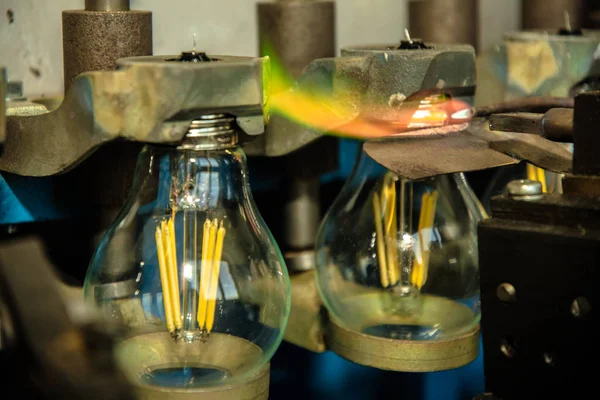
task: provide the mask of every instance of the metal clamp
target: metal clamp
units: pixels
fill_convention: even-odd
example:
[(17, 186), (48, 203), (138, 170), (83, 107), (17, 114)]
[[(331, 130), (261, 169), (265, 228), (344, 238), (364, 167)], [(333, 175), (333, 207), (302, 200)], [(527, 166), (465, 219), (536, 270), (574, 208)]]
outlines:
[(179, 143), (185, 135), (192, 120), (199, 115), (225, 112), (236, 116), (237, 125), (250, 137), (264, 132), (264, 101), (262, 79), (264, 59), (224, 56), (211, 56), (216, 62), (196, 63), (175, 62), (176, 56), (144, 56), (118, 60), (119, 70), (87, 72), (80, 75), (73, 81), (61, 105), (55, 110), (37, 115), (19, 115), (18, 103), (7, 121), (8, 132), (4, 153), (0, 160), (0, 170), (28, 176), (45, 176), (57, 174), (71, 169), (104, 143), (120, 138), (144, 143)]

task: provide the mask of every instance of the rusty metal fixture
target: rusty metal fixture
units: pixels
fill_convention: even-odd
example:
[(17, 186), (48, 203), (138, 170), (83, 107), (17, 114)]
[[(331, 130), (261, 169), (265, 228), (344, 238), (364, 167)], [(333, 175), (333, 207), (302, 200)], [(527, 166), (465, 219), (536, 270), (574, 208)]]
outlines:
[[(344, 123), (348, 123), (362, 112), (370, 113), (375, 117), (389, 118), (389, 113), (384, 115), (380, 112), (387, 107), (392, 110), (394, 100), (403, 96), (407, 97), (421, 90), (459, 90), (468, 93), (463, 97), (466, 102), (472, 102), (475, 82), (475, 51), (470, 45), (450, 45), (427, 43), (432, 48), (419, 50), (399, 49), (397, 44), (378, 44), (370, 46), (357, 46), (342, 49), (342, 57), (319, 59), (312, 62), (307, 66), (297, 84), (300, 89), (310, 91), (315, 86), (331, 94), (335, 98), (339, 95), (340, 101), (351, 101), (350, 108), (356, 109), (356, 114), (349, 117)], [(271, 115), (267, 128), (267, 134), (246, 146), (245, 150), (247, 155), (258, 155), (281, 156), (292, 152), (321, 137), (323, 133), (301, 125), (278, 113)]]
[(514, 159), (491, 149), (486, 141), (471, 134), (471, 130), (464, 125), (458, 125), (426, 130), (431, 131), (431, 135), (425, 136), (405, 136), (381, 140), (375, 140), (367, 141), (363, 147), (366, 153), (377, 162), (404, 178), (413, 180), (450, 173), (475, 171), (489, 168), (517, 163)]
[(569, 97), (535, 97), (533, 98), (513, 99), (496, 104), (492, 104), (478, 107), (474, 110), (474, 116), (481, 117), (488, 116), (495, 114), (514, 112), (523, 112), (536, 113), (545, 112), (553, 108), (574, 108), (574, 99)]
[(426, 41), (447, 44), (469, 44), (477, 49), (479, 41), (478, 36), (478, 22), (479, 18), (478, 11), (478, 0), (411, 0), (409, 3), (409, 29), (412, 36), (420, 38)]
[[(83, 73), (75, 79), (63, 102), (56, 110), (33, 116), (21, 116), (16, 112), (7, 119), (8, 135), (3, 156), (0, 160), (0, 170), (28, 176), (47, 176), (64, 172), (74, 167), (102, 145), (119, 138), (144, 143), (164, 143), (173, 144), (181, 141), (187, 132), (191, 121), (198, 115), (216, 112), (225, 112), (237, 116), (236, 123), (248, 135), (258, 135), (264, 132), (263, 95), (263, 59), (245, 57), (215, 56), (219, 62), (187, 63), (168, 61), (177, 58), (177, 55), (126, 58), (117, 62), (122, 68), (117, 71), (96, 71)], [(80, 101), (89, 98), (93, 101)]]
[(418, 92), (431, 90), (437, 93), (444, 92), (470, 103), (474, 94), (475, 76), (475, 52), (472, 46), (460, 44), (448, 44), (425, 42), (426, 49), (403, 49), (393, 44), (376, 44), (368, 46), (353, 46), (342, 49), (342, 56), (359, 59), (363, 63), (364, 73), (358, 69), (345, 71), (351, 84), (340, 85), (339, 92), (350, 89), (356, 91), (355, 99), (362, 113), (367, 113), (374, 118), (389, 119), (389, 113), (382, 105), (388, 106), (388, 110), (393, 109), (395, 100), (399, 98), (407, 98)]
[(257, 5), (258, 14), (259, 50), (260, 55), (271, 55), (271, 50), (276, 53), (286, 71), (295, 77), (299, 77), (306, 66), (312, 61), (319, 58), (334, 57), (336, 52), (335, 35), (335, 1), (295, 1), (261, 2)]
[(532, 113), (520, 112), (496, 114), (490, 116), (490, 129), (494, 131), (517, 132), (523, 133), (536, 134), (549, 140), (560, 142), (573, 143), (573, 130), (574, 110), (567, 108), (553, 108), (544, 113)]
[(367, 141), (363, 147), (365, 152), (377, 162), (404, 178), (414, 180), (450, 173), (474, 171), (518, 163), (525, 160), (548, 171), (563, 173), (571, 170), (573, 163), (573, 156), (563, 144), (550, 141), (540, 136), (511, 132), (490, 131), (489, 120), (484, 118), (476, 118), (469, 124), (447, 126), (416, 131), (384, 139)]
[[(255, 136), (263, 134), (266, 120), (269, 126), (263, 140), (255, 140), (246, 144), (246, 155), (279, 156), (289, 154), (322, 136), (322, 132), (304, 128), (279, 113), (267, 119), (268, 101), (263, 85), (265, 59), (222, 56), (212, 56), (217, 62), (175, 62), (178, 56), (164, 56), (127, 58), (117, 63), (124, 68), (117, 71), (98, 71), (84, 73), (75, 79), (62, 104), (53, 111), (30, 117), (22, 117), (17, 110), (8, 119), (8, 136), (4, 155), (0, 160), (0, 169), (22, 175), (43, 176), (61, 173), (75, 166), (100, 146), (117, 138), (148, 143), (176, 143), (183, 138), (191, 121), (199, 114), (225, 112), (237, 117), (236, 122), (247, 135)], [(361, 113), (392, 106), (389, 102), (400, 95), (409, 96), (421, 90), (452, 91), (458, 89), (468, 102), (474, 90), (475, 61), (473, 47), (464, 45), (434, 45), (434, 49), (412, 50), (397, 49), (398, 45), (383, 45), (343, 49), (344, 57), (315, 60), (307, 68), (298, 82), (298, 88), (321, 87), (351, 104), (356, 113), (348, 116), (347, 124)]]
[[(586, 79), (594, 75), (594, 55), (600, 41), (600, 30), (583, 30), (581, 35), (566, 35), (543, 30), (539, 31), (512, 32), (505, 34), (502, 43), (479, 55), (477, 63), (477, 94), (475, 104), (478, 106), (500, 103), (522, 99), (527, 102), (534, 98), (565, 98), (572, 97), (585, 86)], [(572, 105), (555, 105), (552, 107), (572, 107)]]
[[(65, 93), (76, 76), (86, 71), (112, 70), (116, 69), (116, 60), (125, 57), (152, 55), (152, 13), (148, 11), (115, 11), (112, 7), (110, 11), (75, 10), (63, 11), (63, 60)], [(102, 3), (97, 1), (92, 3)]]
[(565, 12), (569, 17), (571, 26), (575, 28), (581, 28), (583, 20), (582, 8), (583, 4), (583, 0), (522, 0), (522, 28), (526, 30), (532, 30), (545, 29), (557, 31), (562, 28), (565, 28)]

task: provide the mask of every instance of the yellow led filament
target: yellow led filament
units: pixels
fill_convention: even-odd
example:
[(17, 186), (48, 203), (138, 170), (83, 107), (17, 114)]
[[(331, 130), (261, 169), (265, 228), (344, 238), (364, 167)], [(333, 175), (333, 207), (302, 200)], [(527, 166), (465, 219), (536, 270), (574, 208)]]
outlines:
[(156, 241), (160, 275), (163, 292), (163, 300), (167, 325), (169, 332), (173, 332), (177, 329), (181, 329), (182, 325), (180, 314), (179, 281), (178, 282), (175, 234), (173, 219), (168, 221), (164, 220), (160, 222), (156, 229), (155, 236)]
[[(385, 288), (396, 285), (400, 279), (400, 274), (397, 239), (398, 239), (396, 181), (393, 174), (387, 173), (384, 178), (381, 196), (376, 192), (373, 197), (373, 209), (375, 217), (376, 238), (376, 248), (380, 274), (381, 285)], [(414, 259), (410, 275), (410, 283), (420, 290), (427, 280), (427, 275), (431, 237), (435, 216), (436, 205), (439, 195), (437, 191), (425, 193), (422, 198), (418, 230), (418, 243), (417, 253)], [(401, 188), (400, 202), (401, 206), (400, 213), (400, 229), (405, 230), (404, 222), (405, 186), (403, 181)], [(407, 218), (411, 218), (410, 211)]]
[(438, 196), (438, 191), (424, 193), (422, 197), (421, 208), (418, 231), (420, 256), (415, 257), (411, 275), (411, 283), (416, 287), (420, 289), (426, 282), (427, 276), (431, 238), (435, 216), (435, 212)]
[(200, 330), (206, 330), (209, 334), (213, 328), (216, 303), (216, 297), (218, 285), (223, 244), (226, 231), (221, 221), (220, 225), (216, 218), (214, 221), (206, 220), (203, 229), (202, 252), (202, 260), (199, 297), (198, 306), (198, 314), (197, 318)]
[[(216, 219), (212, 221), (208, 220), (204, 223), (202, 242), (201, 275), (199, 285), (198, 311), (197, 318), (200, 330), (210, 333), (213, 328), (215, 319), (216, 303), (223, 244), (226, 232), (222, 222)], [(161, 284), (163, 293), (163, 302), (167, 328), (172, 333), (182, 328), (176, 248), (174, 218), (162, 221), (157, 225), (155, 235)]]
[(534, 181), (538, 181), (541, 183), (542, 187), (542, 192), (545, 193), (547, 192), (547, 185), (545, 171), (542, 169), (533, 165), (528, 163), (526, 166), (527, 166), (527, 179)]

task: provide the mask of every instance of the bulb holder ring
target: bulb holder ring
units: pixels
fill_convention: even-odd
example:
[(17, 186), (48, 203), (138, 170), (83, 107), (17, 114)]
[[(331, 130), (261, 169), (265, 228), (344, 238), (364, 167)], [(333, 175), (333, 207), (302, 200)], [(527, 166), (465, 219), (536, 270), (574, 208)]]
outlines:
[(453, 338), (438, 340), (404, 340), (383, 338), (365, 334), (344, 327), (330, 317), (326, 339), (328, 349), (348, 360), (363, 365), (386, 370), (402, 372), (433, 372), (458, 368), (468, 364), (477, 358), (479, 350), (479, 338), (480, 328), (479, 323), (465, 334)]
[[(211, 400), (268, 400), (269, 389), (270, 363), (266, 363), (257, 374), (245, 379), (241, 378), (225, 383), (214, 382), (201, 387), (184, 388), (163, 387), (146, 383), (140, 375), (156, 368), (174, 365), (181, 365), (192, 366), (197, 364), (203, 366), (221, 370), (229, 370), (235, 379), (236, 370), (231, 370), (236, 357), (234, 353), (237, 352), (240, 358), (250, 360), (261, 357), (262, 351), (259, 347), (244, 339), (230, 335), (218, 333), (210, 333), (216, 340), (209, 345), (193, 345), (180, 341), (175, 341), (168, 332), (160, 332), (137, 335), (130, 337), (119, 344), (116, 349), (117, 358), (120, 362), (125, 374), (133, 384), (139, 400), (190, 400), (194, 399)], [(224, 347), (228, 349), (229, 354), (234, 354), (224, 359), (221, 354)], [(191, 351), (189, 346), (196, 346)]]

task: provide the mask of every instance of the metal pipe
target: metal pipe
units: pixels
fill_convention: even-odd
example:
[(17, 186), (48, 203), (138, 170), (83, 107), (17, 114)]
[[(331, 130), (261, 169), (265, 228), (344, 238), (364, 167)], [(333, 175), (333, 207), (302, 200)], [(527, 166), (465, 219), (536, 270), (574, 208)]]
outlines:
[(130, 0), (85, 0), (85, 10), (88, 11), (130, 11)]
[(478, 0), (409, 0), (409, 30), (412, 37), (421, 39), (426, 42), (442, 44), (471, 44), (476, 50), (478, 47)]
[(79, 10), (63, 11), (63, 56), (65, 93), (75, 77), (84, 72), (102, 70), (112, 70), (116, 68), (116, 60), (120, 58), (152, 54), (152, 13), (147, 11), (136, 11), (114, 12)]
[(583, 15), (581, 11), (583, 6), (582, 0), (522, 0), (522, 27), (524, 30), (555, 29), (566, 28), (565, 14), (568, 14), (569, 23), (572, 28), (581, 28)]
[(259, 52), (261, 56), (270, 55), (271, 50), (275, 52), (286, 70), (290, 72), (294, 77), (298, 77), (306, 66), (315, 59), (335, 56), (335, 3), (331, 1), (285, 1), (281, 0), (276, 2), (259, 2), (257, 6), (259, 38)]
[(320, 183), (318, 178), (303, 178), (295, 177), (291, 179), (289, 194), (289, 199), (284, 208), (285, 232), (284, 243), (295, 249), (308, 249), (313, 247), (320, 220), (320, 212), (319, 195)]

